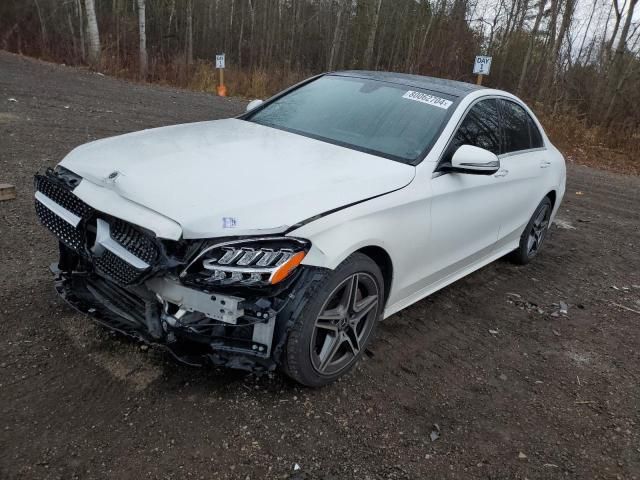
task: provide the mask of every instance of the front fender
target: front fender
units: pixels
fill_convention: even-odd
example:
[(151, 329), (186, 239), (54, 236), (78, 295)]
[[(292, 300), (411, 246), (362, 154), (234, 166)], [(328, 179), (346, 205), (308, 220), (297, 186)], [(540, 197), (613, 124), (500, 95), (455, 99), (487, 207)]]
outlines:
[(309, 239), (313, 245), (302, 264), (333, 269), (353, 253), (365, 247), (378, 247), (384, 250), (389, 256), (393, 265), (394, 281), (389, 292), (388, 303), (393, 303), (400, 292), (419, 280), (420, 271), (416, 267), (416, 259), (425, 254), (430, 233), (430, 207), (429, 182), (415, 182), (400, 190), (355, 205), (320, 218), (295, 230), (291, 231), (288, 235)]

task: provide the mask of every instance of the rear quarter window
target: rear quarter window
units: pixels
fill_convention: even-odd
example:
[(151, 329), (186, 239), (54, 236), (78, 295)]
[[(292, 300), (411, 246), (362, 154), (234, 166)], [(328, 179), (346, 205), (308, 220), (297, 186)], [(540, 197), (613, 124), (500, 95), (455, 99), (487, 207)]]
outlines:
[(544, 147), (544, 143), (540, 132), (538, 127), (535, 122), (531, 117), (532, 116), (526, 115), (528, 116), (530, 136), (531, 138), (531, 148), (540, 148)]

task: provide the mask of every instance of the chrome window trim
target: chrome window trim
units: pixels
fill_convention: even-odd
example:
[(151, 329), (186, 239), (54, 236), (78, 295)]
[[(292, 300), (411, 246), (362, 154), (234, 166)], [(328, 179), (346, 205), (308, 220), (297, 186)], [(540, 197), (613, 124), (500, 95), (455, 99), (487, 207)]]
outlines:
[(523, 150), (519, 150), (502, 154), (498, 155), (499, 160), (500, 159), (506, 158), (517, 155), (541, 151), (545, 151), (548, 149), (545, 147), (537, 147), (539, 148), (535, 148)]
[(75, 228), (77, 227), (81, 220), (81, 218), (72, 212), (66, 209), (50, 198), (40, 191), (35, 191), (35, 199), (38, 201), (55, 214), (71, 225)]

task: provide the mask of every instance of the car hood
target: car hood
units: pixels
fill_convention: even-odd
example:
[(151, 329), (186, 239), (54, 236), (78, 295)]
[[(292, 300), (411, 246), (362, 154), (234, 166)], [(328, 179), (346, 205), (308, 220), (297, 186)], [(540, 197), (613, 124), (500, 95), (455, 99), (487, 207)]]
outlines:
[[(411, 182), (415, 173), (415, 167), (284, 131), (237, 119), (227, 119), (151, 129), (96, 141), (76, 148), (60, 164), (102, 189), (108, 189), (126, 199), (172, 220), (181, 226), (183, 238), (201, 238), (222, 236), (279, 233), (302, 221), (335, 209), (401, 188)], [(84, 189), (83, 200), (92, 205), (91, 195)]]

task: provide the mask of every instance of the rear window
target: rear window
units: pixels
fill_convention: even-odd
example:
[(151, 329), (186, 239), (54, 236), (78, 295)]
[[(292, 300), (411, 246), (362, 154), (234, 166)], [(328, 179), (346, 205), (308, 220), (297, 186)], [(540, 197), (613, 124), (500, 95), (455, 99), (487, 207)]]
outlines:
[(299, 134), (407, 163), (414, 163), (422, 158), (432, 146), (455, 106), (456, 97), (412, 87), (367, 79), (327, 75), (301, 87), (272, 102), (256, 112), (245, 117), (249, 121)]

